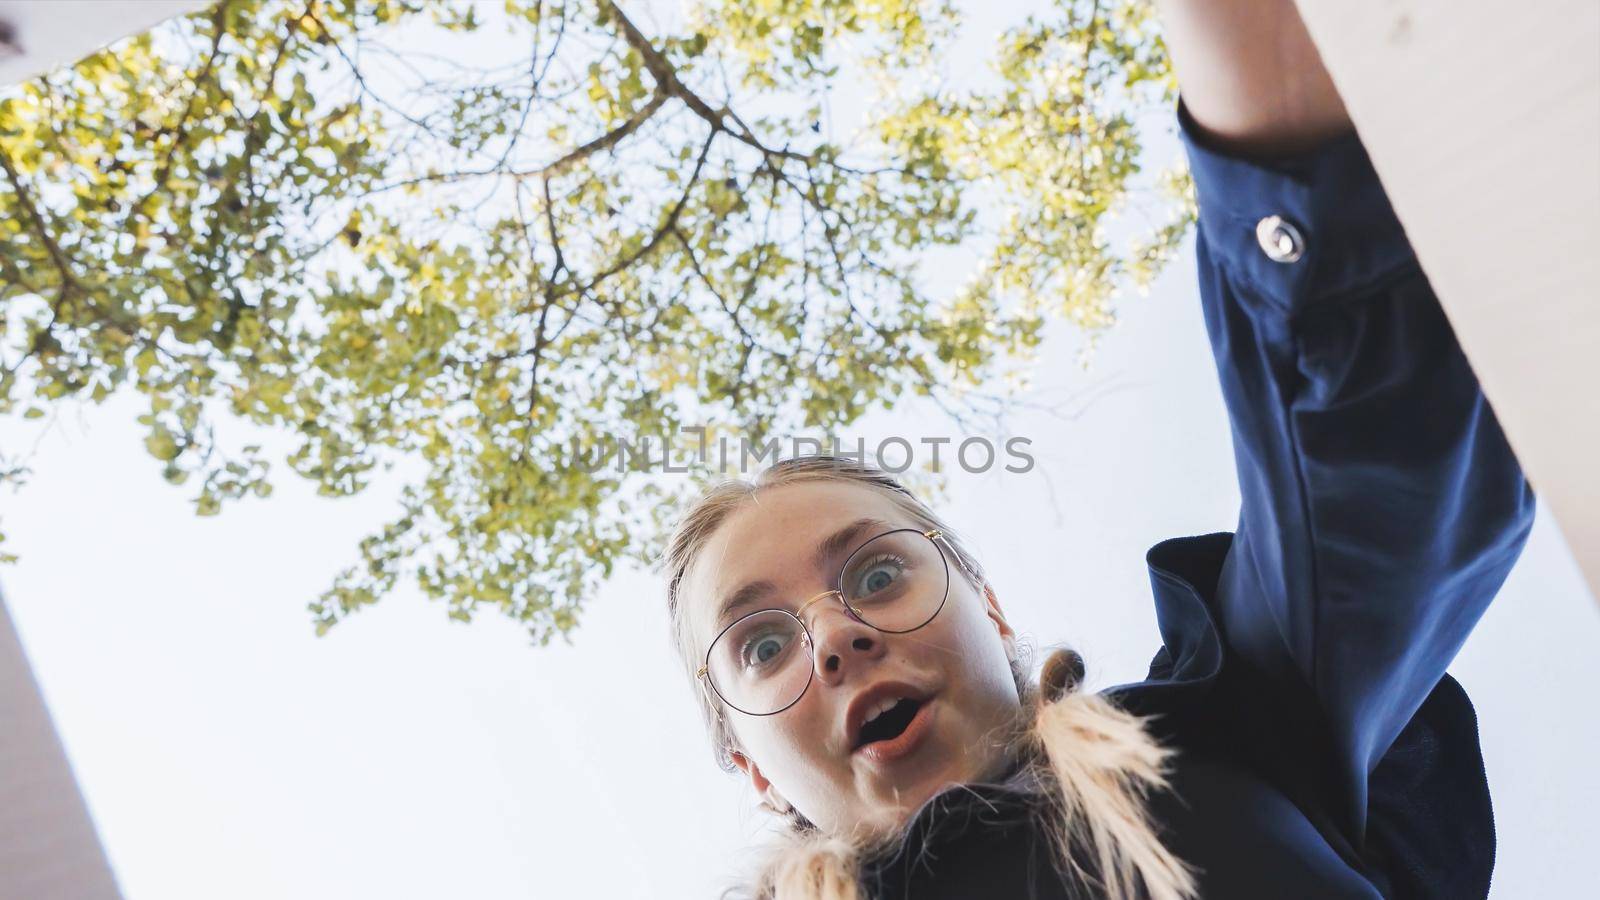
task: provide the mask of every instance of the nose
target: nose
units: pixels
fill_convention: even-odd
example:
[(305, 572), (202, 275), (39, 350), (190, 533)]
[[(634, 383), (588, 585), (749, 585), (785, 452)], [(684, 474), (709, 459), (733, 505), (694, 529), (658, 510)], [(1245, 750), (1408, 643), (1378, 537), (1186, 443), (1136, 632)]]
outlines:
[(840, 683), (851, 669), (881, 658), (886, 650), (882, 633), (857, 619), (834, 597), (830, 603), (820, 604), (809, 626), (814, 642), (814, 663), (817, 676), (825, 683), (832, 685)]

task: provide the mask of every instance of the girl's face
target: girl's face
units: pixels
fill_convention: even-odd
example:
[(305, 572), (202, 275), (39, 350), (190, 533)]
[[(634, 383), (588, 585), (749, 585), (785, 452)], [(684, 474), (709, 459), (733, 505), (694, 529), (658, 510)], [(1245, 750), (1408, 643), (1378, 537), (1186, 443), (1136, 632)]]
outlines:
[[(951, 551), (940, 544), (949, 562), (949, 596), (940, 612), (922, 628), (903, 634), (882, 633), (852, 618), (834, 595), (799, 613), (812, 634), (813, 679), (799, 702), (774, 716), (749, 716), (716, 702), (736, 737), (734, 760), (758, 792), (780, 811), (791, 806), (827, 833), (880, 834), (903, 823), (912, 811), (943, 788), (984, 778), (999, 758), (1021, 707), (1006, 648), (1013, 634), (992, 594), (974, 589)], [(870, 487), (845, 482), (815, 481), (765, 488), (723, 521), (682, 581), (681, 593), (698, 660), (726, 624), (755, 609), (777, 607), (796, 612), (804, 601), (835, 588), (844, 559), (861, 543), (885, 531), (916, 526), (889, 499)], [(916, 712), (897, 738), (863, 742), (861, 720), (899, 697), (913, 701), (894, 713)], [(769, 581), (772, 589), (752, 605), (724, 611), (725, 601), (746, 584)], [(813, 559), (826, 542), (843, 547), (836, 555)], [(845, 528), (856, 532), (845, 541), (827, 541)]]

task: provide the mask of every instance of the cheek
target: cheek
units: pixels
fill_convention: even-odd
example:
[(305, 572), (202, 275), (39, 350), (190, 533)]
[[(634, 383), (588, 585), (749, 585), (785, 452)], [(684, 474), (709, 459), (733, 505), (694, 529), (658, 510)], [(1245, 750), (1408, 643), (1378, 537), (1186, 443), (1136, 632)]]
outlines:
[(819, 768), (825, 766), (825, 750), (831, 719), (827, 712), (819, 686), (814, 684), (798, 704), (778, 715), (751, 719), (736, 726), (736, 737), (769, 778), (781, 787), (786, 784), (793, 786), (797, 780), (815, 776)]
[(996, 655), (1004, 658), (1005, 645), (993, 621), (988, 617), (983, 600), (973, 595), (964, 593), (958, 596), (952, 596), (928, 628), (935, 629), (941, 643), (945, 643), (974, 658), (987, 659)]
[(936, 619), (924, 629), (930, 632), (927, 638), (927, 650), (937, 652), (941, 659), (937, 661), (949, 676), (959, 679), (963, 692), (984, 696), (1015, 695), (1015, 684), (1005, 642), (987, 613), (981, 600), (973, 596), (953, 597)]

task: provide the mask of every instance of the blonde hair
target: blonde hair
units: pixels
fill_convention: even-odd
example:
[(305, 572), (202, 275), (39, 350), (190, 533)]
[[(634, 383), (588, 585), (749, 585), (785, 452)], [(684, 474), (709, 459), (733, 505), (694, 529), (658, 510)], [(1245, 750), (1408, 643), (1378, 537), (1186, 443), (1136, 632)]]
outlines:
[[(1162, 844), (1148, 815), (1144, 801), (1152, 791), (1165, 789), (1172, 750), (1159, 744), (1145, 729), (1143, 720), (1099, 695), (1083, 691), (1084, 664), (1077, 652), (1056, 649), (1044, 662), (1037, 685), (1029, 683), (1026, 666), (1013, 654), (1012, 665), (1024, 709), (1009, 745), (1013, 757), (1023, 761), (1025, 774), (1042, 794), (1045, 824), (1063, 872), (1098, 887), (1110, 900), (1184, 900), (1197, 894), (1193, 870)], [(680, 593), (683, 577), (726, 518), (761, 489), (811, 481), (843, 482), (867, 487), (885, 496), (919, 528), (942, 530), (966, 577), (980, 590), (989, 589), (983, 570), (956, 532), (891, 474), (855, 459), (806, 455), (778, 461), (751, 480), (730, 479), (714, 486), (686, 511), (670, 537), (662, 560), (674, 643), (690, 678), (696, 681), (695, 647)], [(822, 832), (793, 810), (788, 815), (790, 829), (759, 871), (749, 891), (761, 900), (863, 900), (859, 874), (861, 861), (890, 847), (895, 837), (860, 840)], [(720, 767), (731, 773), (736, 742), (727, 718), (704, 690), (695, 691)]]

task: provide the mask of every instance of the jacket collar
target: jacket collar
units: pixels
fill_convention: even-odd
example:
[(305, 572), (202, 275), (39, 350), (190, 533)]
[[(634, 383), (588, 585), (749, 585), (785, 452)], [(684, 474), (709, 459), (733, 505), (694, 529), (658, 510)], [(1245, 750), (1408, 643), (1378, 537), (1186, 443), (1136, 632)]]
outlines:
[[(1147, 717), (1147, 727), (1164, 742), (1180, 747), (1198, 735), (1189, 728), (1197, 725), (1200, 731), (1214, 730), (1221, 721), (1229, 729), (1237, 721), (1205, 707), (1212, 694), (1219, 692), (1225, 653), (1216, 605), (1219, 577), (1234, 536), (1229, 531), (1166, 540), (1153, 546), (1147, 554), (1159, 627), (1164, 644), (1153, 660), (1147, 680), (1106, 689), (1107, 698), (1133, 712)], [(1278, 718), (1271, 723), (1276, 735), (1298, 735), (1294, 753), (1272, 753), (1256, 761), (1261, 773), (1296, 804), (1342, 858), (1369, 878), (1378, 878), (1346, 835), (1360, 833), (1360, 825), (1335, 819), (1335, 812), (1341, 808), (1340, 782), (1321, 732), (1314, 702), (1285, 705), (1279, 695), (1277, 710), (1293, 709), (1299, 717), (1288, 723)]]
[(1154, 658), (1146, 680), (1105, 689), (1107, 697), (1132, 712), (1146, 715), (1187, 709), (1210, 693), (1223, 667), (1224, 651), (1213, 603), (1221, 569), (1232, 543), (1232, 532), (1214, 533), (1169, 539), (1152, 546), (1146, 555), (1163, 646)]

